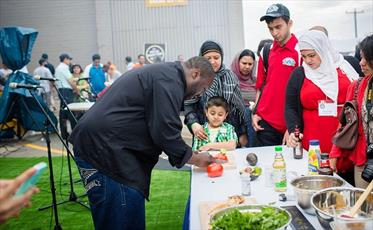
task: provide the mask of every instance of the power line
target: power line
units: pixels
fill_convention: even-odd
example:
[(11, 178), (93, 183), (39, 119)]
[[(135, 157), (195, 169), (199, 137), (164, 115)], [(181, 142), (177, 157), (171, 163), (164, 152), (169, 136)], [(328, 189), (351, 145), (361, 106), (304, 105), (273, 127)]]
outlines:
[(357, 35), (357, 14), (364, 13), (364, 10), (357, 11), (355, 7), (353, 11), (346, 11), (346, 14), (354, 14), (354, 20), (355, 34), (355, 38), (359, 37)]

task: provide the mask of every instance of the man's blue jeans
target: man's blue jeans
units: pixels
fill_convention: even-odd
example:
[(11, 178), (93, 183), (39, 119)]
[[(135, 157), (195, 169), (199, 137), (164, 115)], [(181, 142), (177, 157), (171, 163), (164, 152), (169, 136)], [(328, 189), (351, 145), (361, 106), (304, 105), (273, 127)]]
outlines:
[(119, 229), (123, 230), (128, 229), (145, 229), (145, 200), (142, 194), (136, 190), (127, 186), (117, 182), (102, 173), (80, 158), (75, 156), (75, 160), (88, 195), (95, 229), (105, 229), (112, 230)]

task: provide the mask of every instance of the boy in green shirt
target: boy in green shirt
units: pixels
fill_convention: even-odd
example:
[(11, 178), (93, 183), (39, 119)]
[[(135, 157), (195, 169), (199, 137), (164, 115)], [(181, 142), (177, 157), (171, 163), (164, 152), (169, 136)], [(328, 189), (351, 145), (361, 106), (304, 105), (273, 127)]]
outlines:
[(204, 129), (209, 139), (201, 140), (194, 136), (193, 145), (193, 150), (201, 150), (203, 151), (224, 149), (229, 150), (234, 150), (236, 147), (238, 139), (233, 126), (223, 121), (227, 118), (229, 107), (227, 101), (223, 97), (215, 96), (210, 98), (206, 104), (205, 109), (205, 113), (208, 121), (204, 125)]

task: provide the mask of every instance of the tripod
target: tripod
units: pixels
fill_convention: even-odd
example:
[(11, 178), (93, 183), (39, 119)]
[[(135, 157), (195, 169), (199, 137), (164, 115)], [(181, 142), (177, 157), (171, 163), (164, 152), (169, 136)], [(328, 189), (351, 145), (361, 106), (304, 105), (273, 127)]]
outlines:
[[(55, 129), (60, 139), (67, 151), (68, 168), (69, 176), (70, 188), (69, 199), (64, 201), (62, 201), (56, 204), (57, 205), (63, 204), (69, 202), (75, 202), (79, 204), (88, 209), (90, 209), (87, 205), (79, 201), (78, 202), (78, 197), (76, 194), (74, 191), (74, 184), (72, 176), (71, 165), (70, 157), (74, 158), (73, 157), (70, 151), (67, 138), (68, 140), (67, 130), (66, 133), (62, 135), (64, 137), (61, 137), (58, 133), (56, 129)], [(66, 102), (63, 96), (56, 86), (53, 84), (61, 100), (61, 103), (63, 103), (63, 108), (64, 106), (69, 113), (69, 114), (74, 120), (74, 121), (76, 125), (77, 121), (75, 117), (71, 111), (68, 107)], [(39, 208), (40, 211), (48, 208), (52, 206), (54, 204), (45, 207)], [(86, 196), (86, 194), (83, 194), (83, 195), (79, 197)], [(62, 129), (61, 132), (62, 134)]]

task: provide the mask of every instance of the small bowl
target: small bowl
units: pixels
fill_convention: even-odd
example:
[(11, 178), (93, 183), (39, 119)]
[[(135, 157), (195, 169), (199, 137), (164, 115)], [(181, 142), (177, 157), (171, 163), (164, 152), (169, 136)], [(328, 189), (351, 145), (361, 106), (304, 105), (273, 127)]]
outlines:
[(357, 218), (346, 218), (340, 217), (340, 214), (348, 212), (353, 206), (364, 191), (364, 189), (357, 188), (335, 187), (333, 188), (328, 188), (320, 191), (314, 194), (311, 198), (311, 204), (315, 211), (318, 219), (321, 225), (326, 229), (344, 229), (362, 230), (369, 229), (369, 230), (373, 229), (373, 191), (364, 202), (361, 207)]
[(302, 176), (295, 179), (291, 181), (291, 185), (293, 186), (295, 194), (297, 198), (298, 204), (304, 211), (311, 215), (315, 215), (315, 212), (311, 205), (311, 198), (313, 194), (320, 190), (331, 187), (335, 187), (344, 186), (344, 181), (336, 177), (331, 176), (319, 175), (315, 175), (313, 176)]

